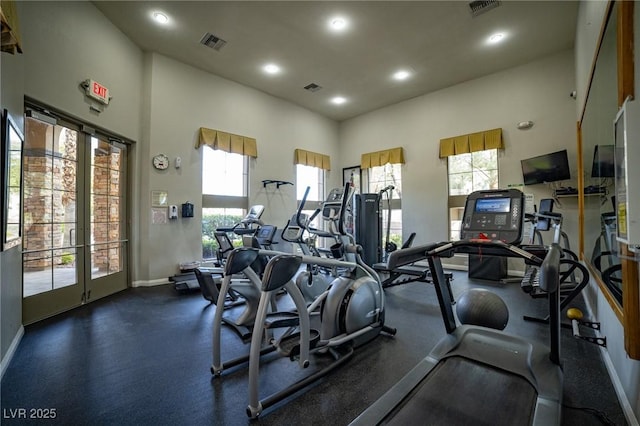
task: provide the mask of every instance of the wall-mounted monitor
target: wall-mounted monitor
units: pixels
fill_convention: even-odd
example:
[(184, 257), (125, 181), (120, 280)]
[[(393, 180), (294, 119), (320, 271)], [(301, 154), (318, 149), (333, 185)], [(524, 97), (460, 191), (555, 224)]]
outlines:
[(567, 150), (560, 151), (521, 160), (522, 171), (525, 185), (529, 185), (566, 180), (571, 179), (568, 161)]
[(615, 178), (614, 149), (614, 144), (611, 145), (596, 145), (594, 149), (591, 176), (593, 178)]

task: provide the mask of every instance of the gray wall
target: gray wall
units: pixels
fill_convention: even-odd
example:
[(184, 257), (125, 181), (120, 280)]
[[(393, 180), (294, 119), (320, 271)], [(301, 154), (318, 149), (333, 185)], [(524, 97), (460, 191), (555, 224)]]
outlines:
[[(334, 165), (327, 182), (328, 187), (342, 184), (338, 158), (338, 126), (336, 122), (274, 97), (183, 64), (158, 54), (150, 54), (145, 64), (145, 79), (150, 85), (150, 104), (147, 121), (149, 136), (143, 138), (149, 150), (141, 151), (142, 164), (141, 173), (140, 245), (142, 249), (142, 260), (137, 284), (144, 285), (144, 280), (155, 280), (175, 274), (179, 263), (201, 259), (202, 151), (208, 147), (194, 149), (200, 126), (257, 138), (258, 157), (250, 161), (249, 199), (251, 204), (265, 204), (264, 222), (282, 227), (295, 211), (296, 194), (295, 187), (288, 185), (276, 189), (275, 184), (263, 188), (262, 180), (273, 179), (295, 182), (294, 149), (301, 148), (329, 155)], [(167, 190), (169, 195), (169, 204), (179, 205), (190, 200), (195, 206), (195, 218), (183, 218), (161, 225), (150, 223), (150, 194), (151, 190)], [(168, 170), (159, 171), (147, 166), (152, 156), (161, 152), (167, 154), (172, 161)], [(179, 170), (172, 166), (177, 156), (182, 157), (182, 166)]]
[[(502, 187), (523, 183), (520, 159), (567, 148), (572, 176), (577, 176), (575, 120), (575, 101), (568, 96), (575, 86), (574, 78), (573, 51), (565, 51), (535, 62), (464, 83), (416, 98), (343, 122), (340, 127), (341, 157), (345, 164), (359, 163), (361, 153), (399, 146), (404, 147), (406, 163), (401, 171), (404, 190), (402, 202), (403, 226), (405, 234), (417, 232), (416, 243), (448, 239), (447, 182), (447, 161), (438, 157), (440, 139), (495, 128), (502, 128), (506, 148), (499, 153), (499, 182)], [(577, 244), (577, 197), (565, 200), (558, 210), (564, 214), (564, 228), (572, 238), (571, 245)], [(524, 187), (524, 192), (534, 194), (536, 201), (551, 196), (551, 189), (544, 184)], [(523, 131), (516, 128), (517, 123), (526, 120), (535, 122), (533, 128)], [(575, 180), (564, 184), (576, 186)]]
[[(14, 350), (22, 331), (22, 258), (21, 254), (22, 246), (20, 245), (0, 253), (0, 349), (1, 371), (5, 372), (6, 364), (3, 359), (9, 350)], [(23, 107), (24, 65), (24, 57), (20, 55), (11, 55), (7, 53), (0, 53), (0, 109), (7, 109), (12, 118), (16, 121), (23, 134), (24, 132)]]

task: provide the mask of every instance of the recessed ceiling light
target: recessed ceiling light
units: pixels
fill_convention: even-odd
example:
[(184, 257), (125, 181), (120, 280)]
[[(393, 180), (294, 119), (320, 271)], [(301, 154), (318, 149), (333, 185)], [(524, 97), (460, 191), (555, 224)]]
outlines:
[(408, 71), (404, 70), (399, 70), (393, 74), (393, 79), (401, 81), (402, 80), (404, 80), (410, 77), (410, 73)]
[(263, 68), (264, 71), (269, 74), (276, 74), (280, 72), (280, 67), (274, 64), (271, 63), (266, 65)]
[(341, 96), (337, 96), (333, 98), (332, 97), (331, 102), (337, 105), (340, 105), (345, 103), (347, 99)]
[(504, 39), (505, 35), (504, 33), (494, 33), (496, 34), (492, 34), (488, 39), (488, 43), (490, 44), (494, 44), (498, 43)]
[(152, 17), (156, 22), (160, 24), (164, 24), (168, 23), (169, 19), (167, 15), (161, 12), (157, 11), (156, 11), (152, 13)]
[(346, 19), (342, 17), (334, 17), (329, 20), (329, 26), (332, 30), (337, 31), (341, 31), (345, 29), (348, 25), (348, 23)]

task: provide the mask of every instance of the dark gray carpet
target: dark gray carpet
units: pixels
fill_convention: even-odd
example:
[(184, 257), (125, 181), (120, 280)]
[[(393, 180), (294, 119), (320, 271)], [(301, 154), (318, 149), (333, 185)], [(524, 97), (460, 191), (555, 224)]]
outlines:
[[(395, 337), (381, 336), (359, 349), (348, 363), (306, 390), (265, 411), (259, 420), (250, 423), (245, 413), (247, 402), (247, 369), (240, 368), (227, 372), (218, 380), (211, 377), (211, 326), (214, 310), (199, 294), (180, 295), (170, 286), (132, 289), (28, 327), (1, 384), (2, 424), (145, 425), (245, 425), (249, 423), (269, 425), (344, 425), (353, 419), (425, 356), (445, 332), (433, 288), (430, 284), (412, 283), (387, 289), (387, 323), (399, 330)], [(596, 346), (571, 338), (568, 330), (563, 330), (563, 357), (565, 372), (565, 404), (602, 411), (615, 426), (627, 424)], [(534, 300), (520, 291), (519, 284), (503, 285), (481, 282), (482, 286), (495, 290), (509, 304), (511, 317), (506, 332), (543, 340), (547, 338), (546, 326), (522, 321), (522, 314), (543, 314), (546, 305), (544, 300)], [(305, 374), (287, 359), (272, 359), (261, 370), (261, 390), (262, 396)], [(564, 408), (563, 426), (603, 424), (596, 416), (583, 410)], [(249, 350), (231, 331), (225, 329), (223, 358), (229, 359)], [(27, 414), (45, 414), (31, 409), (53, 409), (55, 420), (9, 419), (16, 409), (26, 409)], [(468, 287), (467, 273), (455, 272), (454, 292), (457, 296)]]

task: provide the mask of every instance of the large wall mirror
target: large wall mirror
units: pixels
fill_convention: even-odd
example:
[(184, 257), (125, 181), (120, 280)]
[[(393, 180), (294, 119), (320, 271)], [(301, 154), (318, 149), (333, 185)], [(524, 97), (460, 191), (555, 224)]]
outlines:
[(22, 151), (24, 138), (16, 123), (10, 116), (5, 109), (2, 114), (2, 189), (2, 248), (5, 250), (20, 244), (21, 240), (21, 195), (22, 173)]
[(580, 125), (579, 139), (582, 165), (582, 173), (585, 189), (582, 198), (582, 208), (581, 256), (589, 268), (604, 296), (625, 328), (625, 344), (628, 354), (634, 358), (639, 355), (640, 337), (637, 326), (630, 326), (639, 311), (638, 300), (625, 306), (626, 292), (638, 287), (637, 264), (624, 259), (619, 250), (624, 250), (616, 240), (616, 229), (613, 152), (614, 138), (614, 120), (622, 100), (633, 87), (624, 65), (633, 59), (631, 52), (619, 49), (632, 30), (632, 23), (627, 15), (633, 15), (626, 2), (612, 2), (609, 6), (606, 20), (601, 37), (601, 42), (592, 71), (591, 81)]
[(618, 244), (616, 240), (616, 222), (612, 199), (614, 192), (613, 146), (614, 142), (613, 122), (618, 110), (617, 101), (617, 50), (616, 46), (617, 34), (617, 8), (614, 2), (607, 22), (596, 61), (582, 122), (582, 152), (583, 172), (585, 186), (593, 189), (584, 193), (584, 259), (590, 263), (593, 272), (607, 288), (613, 298), (614, 308), (620, 310), (622, 303), (622, 293), (621, 264), (618, 254)]

